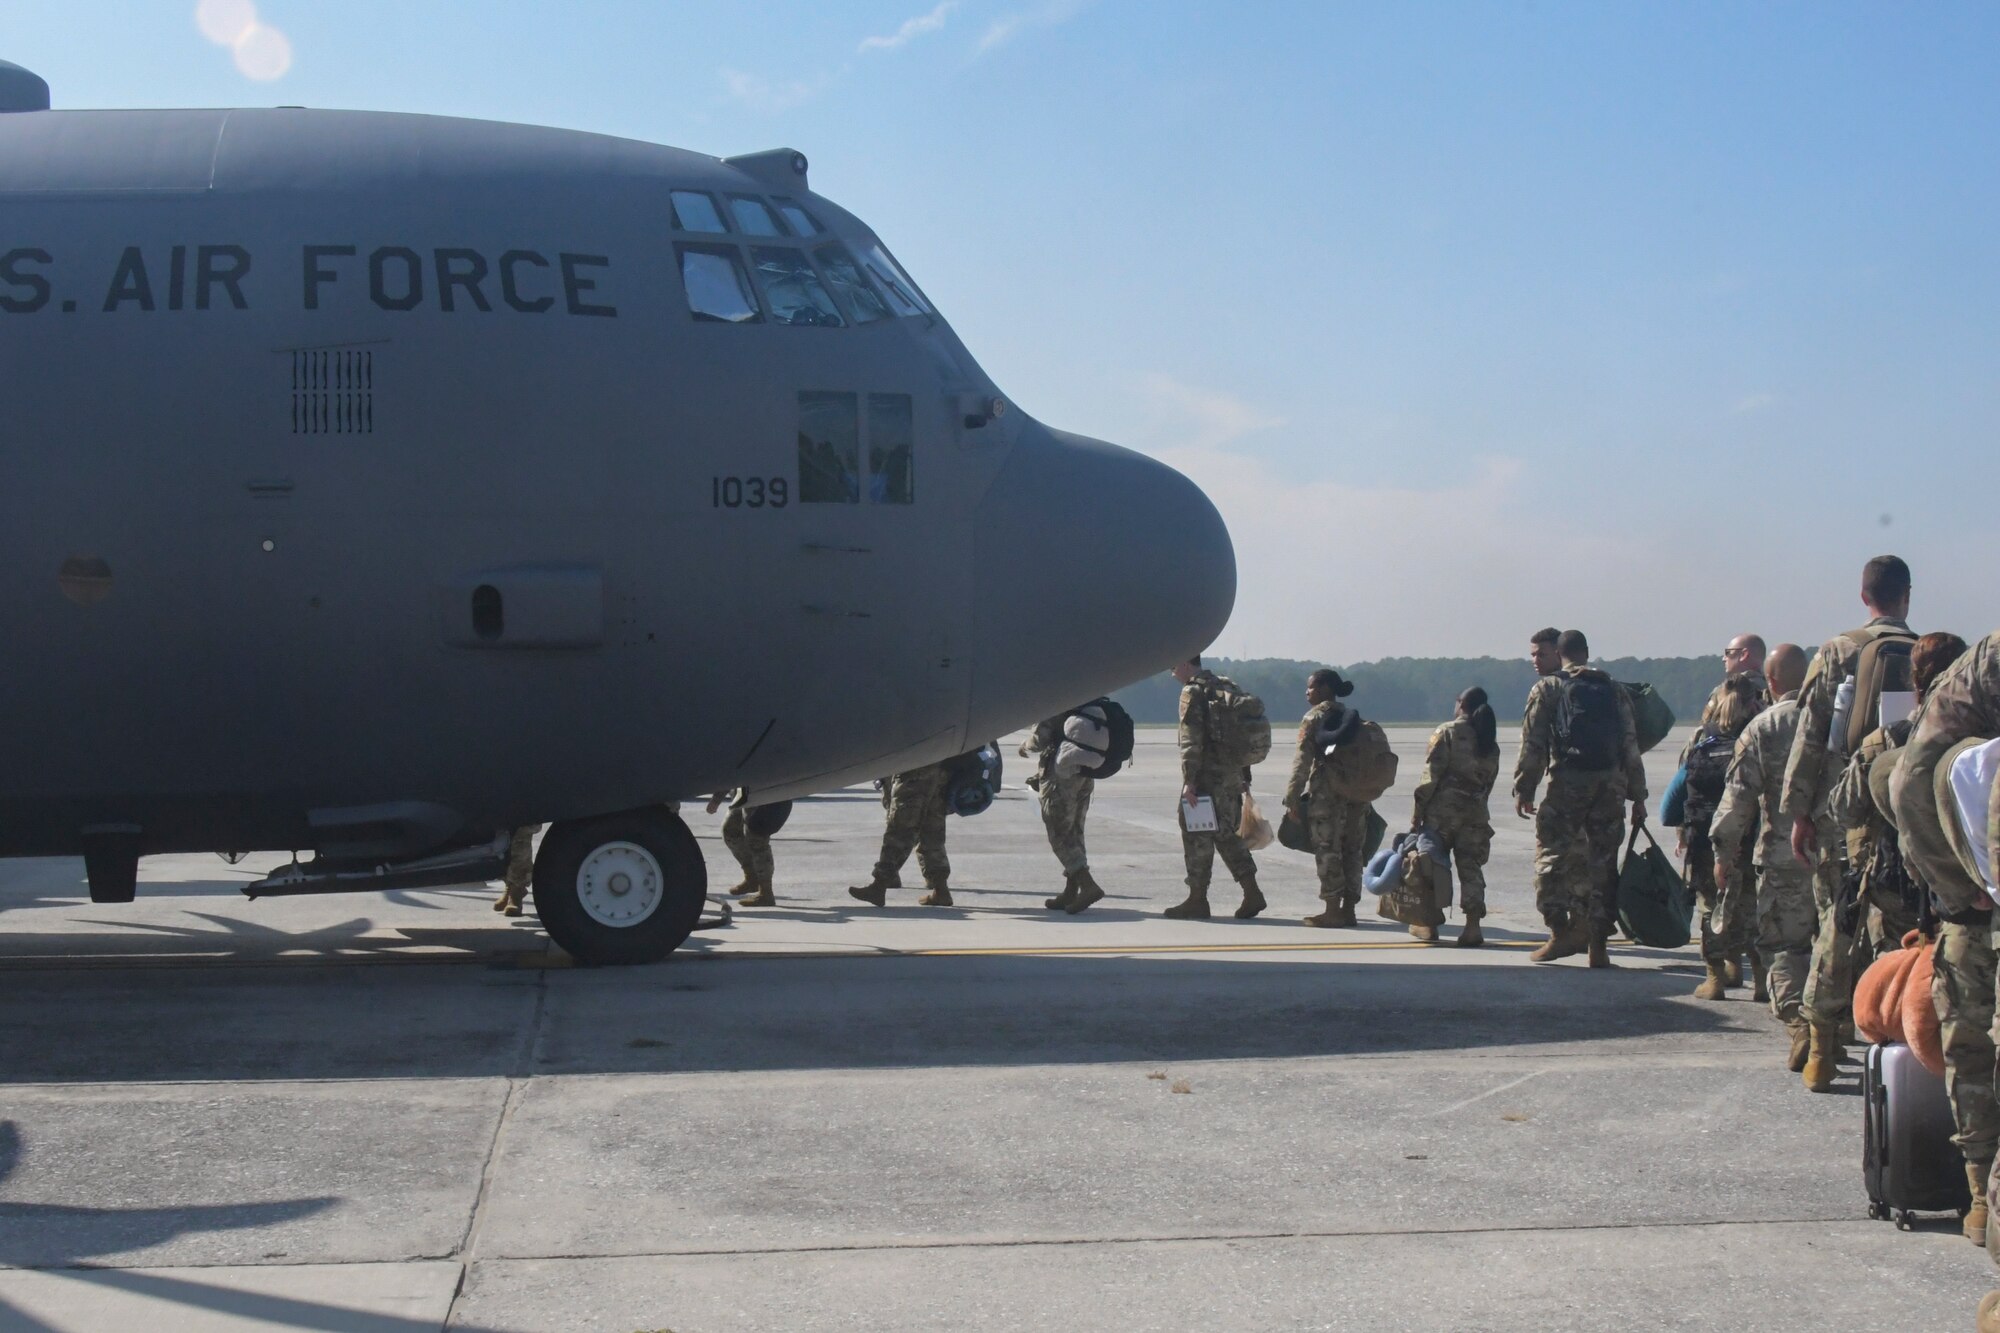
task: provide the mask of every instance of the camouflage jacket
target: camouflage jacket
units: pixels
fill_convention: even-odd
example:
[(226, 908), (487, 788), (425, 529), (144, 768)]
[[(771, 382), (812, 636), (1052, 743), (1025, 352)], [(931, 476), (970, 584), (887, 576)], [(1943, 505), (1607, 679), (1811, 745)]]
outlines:
[(1753, 859), (1756, 865), (1782, 869), (1800, 866), (1790, 845), (1791, 810), (1782, 803), (1784, 768), (1801, 716), (1796, 694), (1788, 694), (1754, 718), (1739, 735), (1726, 776), (1723, 795), (1711, 823), (1710, 833), (1717, 863), (1735, 863), (1753, 824), (1761, 819), (1761, 831)]
[(1843, 759), (1828, 763), (1829, 733), (1839, 687), (1852, 677), (1863, 647), (1876, 631), (1886, 629), (1909, 633), (1909, 628), (1903, 620), (1877, 616), (1862, 628), (1839, 635), (1822, 645), (1814, 659), (1799, 696), (1800, 721), (1784, 771), (1784, 809), (1802, 812), (1818, 820), (1824, 813), (1831, 788)]
[(1462, 818), (1471, 814), (1486, 815), (1489, 796), (1498, 777), (1499, 754), (1480, 755), (1471, 721), (1458, 717), (1434, 730), (1427, 749), (1425, 773), (1415, 790), (1413, 823), (1422, 825), (1429, 811), (1450, 818)]
[[(1906, 862), (1919, 879), (1931, 889), (1947, 912), (1955, 913), (1991, 904), (1982, 888), (1967, 874), (1940, 820), (1957, 817), (1954, 811), (1940, 810), (1935, 785), (1939, 763), (1955, 744), (1967, 738), (2000, 736), (2000, 630), (1975, 644), (1931, 684), (1891, 783), (1893, 809)], [(2000, 847), (2000, 784), (1996, 784), (1994, 800), (1988, 814), (1989, 859)]]
[(1297, 738), (1297, 749), (1282, 803), (1287, 808), (1304, 812), (1310, 803), (1313, 776), (1319, 768), (1322, 757), (1314, 738), (1321, 722), (1334, 705), (1331, 701), (1312, 706), (1300, 723)]
[(1183, 783), (1207, 795), (1220, 788), (1233, 789), (1241, 785), (1241, 774), (1226, 771), (1216, 756), (1216, 733), (1209, 702), (1223, 684), (1235, 684), (1203, 668), (1181, 692), (1178, 713), (1178, 740)]
[(1894, 754), (1909, 741), (1910, 724), (1904, 721), (1891, 728), (1878, 728), (1865, 738), (1834, 783), (1829, 795), (1828, 816), (1846, 832), (1850, 863), (1858, 863), (1874, 843), (1889, 827), (1888, 812), (1878, 809), (1870, 787), (1871, 773), (1876, 762), (1888, 756), (1888, 762), (1895, 763)]
[[(1585, 672), (1605, 673), (1586, 665), (1565, 665), (1559, 675), (1540, 678), (1530, 690), (1524, 714), (1521, 743), (1512, 790), (1517, 800), (1532, 801), (1544, 773), (1549, 770), (1563, 682)], [(1623, 799), (1644, 802), (1648, 793), (1642, 757), (1638, 747), (1635, 721), (1627, 694), (1620, 688), (1616, 693), (1621, 729), (1620, 760), (1613, 772), (1624, 777)]]

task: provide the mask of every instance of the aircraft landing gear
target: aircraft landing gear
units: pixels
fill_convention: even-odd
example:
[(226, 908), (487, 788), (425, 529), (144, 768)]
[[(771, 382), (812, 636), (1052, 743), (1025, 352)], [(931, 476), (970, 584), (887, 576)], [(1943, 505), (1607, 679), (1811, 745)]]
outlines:
[(534, 866), (533, 903), (550, 938), (579, 961), (588, 964), (630, 964), (660, 961), (682, 943), (698, 921), (706, 896), (706, 872), (699, 845), (678, 816), (662, 807), (645, 807), (612, 815), (557, 824), (544, 836)]

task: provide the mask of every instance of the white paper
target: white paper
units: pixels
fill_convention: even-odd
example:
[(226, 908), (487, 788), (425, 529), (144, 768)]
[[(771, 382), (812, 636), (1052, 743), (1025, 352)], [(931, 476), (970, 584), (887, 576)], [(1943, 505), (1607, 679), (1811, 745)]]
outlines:
[(1883, 690), (1879, 702), (1879, 726), (1886, 728), (1908, 719), (1915, 712), (1915, 695), (1911, 692)]
[(1987, 828), (1991, 794), (2000, 766), (2000, 738), (1966, 750), (1953, 762), (1949, 783), (1957, 805), (1957, 816), (1978, 867), (1984, 877), (1986, 891), (2000, 904), (2000, 889), (1995, 886), (1996, 868), (1989, 864)]
[(1183, 802), (1182, 809), (1184, 827), (1190, 832), (1214, 832), (1219, 828), (1213, 800), (1207, 796), (1202, 796), (1192, 803)]

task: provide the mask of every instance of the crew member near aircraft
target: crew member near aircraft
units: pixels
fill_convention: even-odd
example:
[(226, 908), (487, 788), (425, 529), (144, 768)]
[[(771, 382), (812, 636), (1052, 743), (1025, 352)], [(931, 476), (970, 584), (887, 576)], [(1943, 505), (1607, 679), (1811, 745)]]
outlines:
[[(1557, 641), (1562, 670), (1537, 682), (1528, 697), (1513, 789), (1518, 816), (1536, 820), (1536, 902), (1552, 934), (1529, 958), (1543, 963), (1587, 951), (1590, 968), (1610, 967), (1607, 944), (1613, 925), (1622, 807), (1629, 799), (1633, 828), (1644, 825), (1647, 788), (1632, 708), (1625, 691), (1604, 672), (1588, 665), (1589, 646), (1582, 632), (1567, 629)], [(1539, 809), (1534, 799), (1544, 773), (1549, 774), (1549, 790)]]
[(1075, 713), (1064, 712), (1037, 724), (1018, 750), (1022, 758), (1037, 758), (1037, 770), (1027, 781), (1036, 792), (1048, 841), (1065, 874), (1063, 890), (1045, 902), (1046, 908), (1076, 915), (1103, 898), (1105, 893), (1090, 874), (1084, 832), (1095, 780), (1079, 767), (1060, 763), (1065, 742), (1065, 723)]
[(748, 789), (738, 789), (733, 793), (719, 793), (711, 796), (706, 806), (707, 813), (713, 815), (727, 799), (729, 811), (721, 830), (724, 843), (741, 867), (743, 878), (729, 892), (743, 906), (774, 906), (776, 902), (773, 889), (774, 859), (770, 838), (757, 832), (751, 825), (746, 806)]
[[(1165, 911), (1164, 916), (1179, 919), (1206, 919), (1210, 916), (1208, 897), (1214, 860), (1218, 852), (1242, 890), (1242, 901), (1233, 914), (1240, 919), (1253, 918), (1267, 905), (1257, 883), (1255, 861), (1239, 834), (1248, 771), (1243, 738), (1231, 701), (1250, 697), (1231, 681), (1203, 668), (1198, 656), (1173, 667), (1173, 677), (1183, 686), (1179, 699), (1178, 738), (1183, 786), (1179, 801), (1188, 897)], [(1194, 831), (1187, 828), (1187, 812), (1203, 796), (1212, 801), (1217, 827), (1212, 831)], [(1265, 736), (1268, 750), (1268, 721)]]
[(1427, 750), (1425, 772), (1414, 793), (1411, 828), (1429, 827), (1449, 851), (1456, 870), (1464, 925), (1456, 942), (1459, 947), (1479, 947), (1484, 943), (1480, 923), (1486, 913), (1484, 867), (1489, 857), (1493, 832), (1488, 802), (1498, 774), (1497, 720), (1484, 689), (1476, 686), (1459, 695), (1453, 719), (1434, 731)]
[(534, 853), (534, 838), (540, 831), (543, 825), (531, 824), (516, 828), (511, 834), (501, 893), (492, 904), (493, 908), (509, 918), (523, 915), (523, 905), (532, 884)]
[(945, 846), (950, 761), (941, 762), (890, 777), (885, 787), (886, 823), (880, 856), (867, 885), (849, 887), (850, 896), (877, 907), (885, 906), (887, 890), (901, 887), (900, 871), (914, 849), (928, 891), (917, 899), (921, 906), (952, 906), (949, 884), (950, 865)]

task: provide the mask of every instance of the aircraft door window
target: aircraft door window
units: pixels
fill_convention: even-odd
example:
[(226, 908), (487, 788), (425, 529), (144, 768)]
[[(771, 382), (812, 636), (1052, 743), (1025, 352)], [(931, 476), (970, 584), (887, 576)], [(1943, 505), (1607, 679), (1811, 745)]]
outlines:
[(752, 252), (753, 264), (773, 321), (780, 324), (829, 327), (844, 327), (844, 321), (803, 251), (777, 247), (757, 247)]
[(873, 242), (863, 253), (863, 263), (888, 295), (891, 307), (898, 315), (929, 314), (931, 309), (879, 242)]
[(858, 399), (855, 393), (815, 391), (803, 391), (798, 394), (799, 418), (798, 442), (799, 500), (803, 503), (858, 503), (860, 490)]
[(794, 235), (809, 238), (820, 234), (823, 230), (814, 218), (793, 200), (779, 197), (772, 200)]
[(846, 305), (856, 325), (871, 323), (889, 316), (889, 309), (870, 285), (849, 253), (839, 244), (828, 244), (817, 249), (815, 253), (830, 285)]
[(726, 233), (727, 229), (711, 195), (696, 191), (670, 191), (670, 198), (676, 226), (683, 231), (718, 234)]
[(910, 395), (870, 393), (868, 397), (869, 497), (871, 503), (913, 504), (914, 428), (913, 401)]
[(782, 237), (783, 232), (769, 208), (758, 199), (731, 195), (729, 199), (729, 207), (738, 231), (747, 235), (762, 237)]
[(690, 309), (696, 320), (736, 323), (758, 322), (761, 318), (757, 302), (737, 251), (733, 247), (685, 245), (678, 246), (683, 280)]

